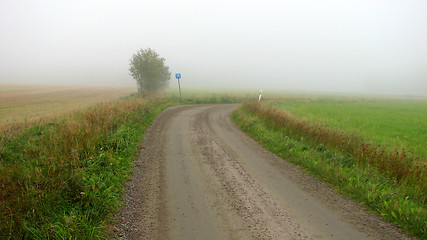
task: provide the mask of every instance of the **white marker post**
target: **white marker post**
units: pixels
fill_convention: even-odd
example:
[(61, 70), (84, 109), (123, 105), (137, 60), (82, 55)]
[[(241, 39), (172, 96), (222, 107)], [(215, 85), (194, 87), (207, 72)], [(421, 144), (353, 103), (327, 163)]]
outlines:
[(182, 100), (181, 94), (180, 81), (181, 75), (182, 74), (178, 73), (177, 72), (176, 77), (178, 81), (179, 88), (180, 100), (181, 102)]
[(260, 102), (261, 100), (262, 94), (262, 90), (261, 88), (258, 101)]

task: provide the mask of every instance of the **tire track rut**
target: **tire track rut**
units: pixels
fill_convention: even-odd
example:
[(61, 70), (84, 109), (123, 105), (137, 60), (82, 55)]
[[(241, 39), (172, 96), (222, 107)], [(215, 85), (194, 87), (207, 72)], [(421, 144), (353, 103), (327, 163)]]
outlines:
[(128, 185), (124, 208), (118, 217), (118, 224), (112, 227), (111, 237), (119, 239), (409, 239), (390, 224), (384, 222), (376, 216), (366, 212), (357, 204), (341, 196), (334, 191), (290, 164), (264, 149), (234, 126), (228, 117), (238, 105), (199, 105), (175, 107), (164, 111), (149, 130), (141, 147), (140, 157), (135, 163), (134, 173)]

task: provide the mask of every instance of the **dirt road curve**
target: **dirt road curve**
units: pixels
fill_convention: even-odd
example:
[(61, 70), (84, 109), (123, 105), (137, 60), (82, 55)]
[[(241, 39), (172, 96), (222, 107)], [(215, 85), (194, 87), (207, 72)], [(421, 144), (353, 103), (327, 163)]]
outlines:
[(160, 115), (148, 132), (143, 144), (140, 158), (136, 163), (135, 172), (128, 187), (128, 193), (123, 211), (119, 218), (119, 223), (111, 230), (113, 238), (134, 239), (358, 239), (406, 239), (406, 237), (389, 224), (383, 222), (379, 218), (364, 211), (355, 203), (338, 195), (336, 192), (264, 149), (234, 126), (228, 116), (237, 105), (201, 105), (176, 107), (167, 110)]

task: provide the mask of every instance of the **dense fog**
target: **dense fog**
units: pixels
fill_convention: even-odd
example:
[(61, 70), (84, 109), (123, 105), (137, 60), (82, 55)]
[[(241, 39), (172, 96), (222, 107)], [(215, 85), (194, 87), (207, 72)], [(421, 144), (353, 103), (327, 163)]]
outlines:
[(170, 87), (178, 87), (173, 74), (182, 73), (181, 83), (183, 87), (202, 87), (287, 90), (356, 93), (369, 93), (415, 95), (427, 95), (427, 0), (350, 0), (342, 1), (334, 0), (232, 1), (226, 0), (204, 1), (189, 0), (173, 1), (158, 0), (144, 1), (114, 1), (98, 0), (88, 1), (18, 0), (14, 1), (0, 0), (0, 83), (74, 84), (137, 86), (129, 74), (129, 60), (138, 49), (152, 48), (165, 58), (172, 74)]

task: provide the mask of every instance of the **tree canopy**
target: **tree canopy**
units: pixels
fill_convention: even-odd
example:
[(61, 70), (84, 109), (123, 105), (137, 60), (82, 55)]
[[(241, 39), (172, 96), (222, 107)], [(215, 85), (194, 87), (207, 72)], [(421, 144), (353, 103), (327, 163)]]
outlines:
[(138, 88), (138, 92), (143, 95), (147, 95), (167, 87), (169, 82), (171, 73), (169, 71), (169, 67), (164, 65), (165, 59), (160, 57), (154, 50), (148, 48), (144, 50), (139, 50), (130, 60), (130, 66), (129, 70), (132, 76), (137, 82)]

